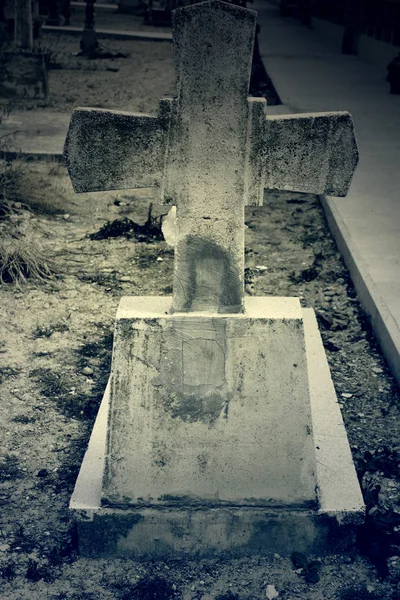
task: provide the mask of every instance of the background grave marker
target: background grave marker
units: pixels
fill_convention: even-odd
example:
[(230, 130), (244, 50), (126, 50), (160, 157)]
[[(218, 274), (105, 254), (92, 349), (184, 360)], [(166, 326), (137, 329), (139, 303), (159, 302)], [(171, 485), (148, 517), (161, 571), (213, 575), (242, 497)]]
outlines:
[(46, 98), (48, 91), (47, 72), (43, 53), (33, 51), (33, 33), (32, 4), (31, 0), (15, 0), (14, 45), (14, 51), (4, 51), (0, 53), (0, 95), (5, 97)]

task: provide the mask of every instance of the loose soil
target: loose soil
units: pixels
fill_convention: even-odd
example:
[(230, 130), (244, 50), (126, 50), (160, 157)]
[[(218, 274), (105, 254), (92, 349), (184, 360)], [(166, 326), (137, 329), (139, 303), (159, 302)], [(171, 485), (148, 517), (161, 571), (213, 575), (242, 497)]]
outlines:
[[(134, 585), (144, 577), (161, 577), (171, 585), (152, 597), (161, 598), (246, 600), (273, 597), (272, 585), (282, 599), (327, 600), (395, 600), (400, 598), (399, 528), (400, 524), (400, 485), (399, 394), (359, 304), (354, 288), (329, 232), (317, 197), (308, 194), (266, 193), (264, 207), (246, 209), (246, 290), (247, 294), (300, 296), (303, 305), (315, 309), (368, 511), (366, 523), (359, 531), (358, 542), (334, 556), (319, 557), (318, 576), (310, 578), (299, 562), (278, 555), (232, 560), (224, 558), (190, 561), (89, 560), (78, 556), (75, 533), (68, 504), (110, 369), (114, 317), (122, 295), (171, 295), (173, 251), (165, 242), (151, 238), (141, 242), (128, 235), (97, 240), (88, 238), (108, 221), (128, 218), (142, 226), (147, 220), (149, 204), (154, 201), (151, 190), (75, 195), (64, 167), (56, 163), (18, 162), (0, 166), (4, 172), (14, 171), (17, 176), (11, 199), (15, 220), (25, 223), (24, 235), (39, 241), (56, 266), (56, 275), (45, 284), (0, 285), (0, 597), (9, 600), (124, 600), (141, 597)], [(113, 85), (105, 82), (108, 71), (102, 71), (94, 88), (80, 85), (81, 78), (100, 75), (95, 71), (60, 69), (54, 72), (51, 107), (67, 111), (76, 102), (64, 99), (64, 74), (69, 76), (70, 93), (82, 104), (132, 109), (133, 98), (140, 98), (134, 109), (152, 113), (160, 96), (173, 90), (172, 55), (153, 61), (162, 45), (127, 41), (133, 47), (140, 43), (141, 64), (153, 65), (154, 71), (141, 67), (139, 79), (127, 84), (120, 70)], [(128, 69), (136, 70), (138, 59), (114, 60), (113, 65), (134, 62)], [(153, 216), (165, 214), (167, 209), (153, 204)], [(125, 42), (111, 42), (116, 51), (124, 52)]]

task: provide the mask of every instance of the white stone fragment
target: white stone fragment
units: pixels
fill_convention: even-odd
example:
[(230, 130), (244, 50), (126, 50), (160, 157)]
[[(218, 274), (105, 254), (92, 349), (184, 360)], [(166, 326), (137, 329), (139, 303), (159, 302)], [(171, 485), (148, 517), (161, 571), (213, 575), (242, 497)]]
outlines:
[(266, 588), (266, 598), (269, 600), (273, 600), (273, 599), (278, 597), (279, 595), (274, 585), (269, 584)]

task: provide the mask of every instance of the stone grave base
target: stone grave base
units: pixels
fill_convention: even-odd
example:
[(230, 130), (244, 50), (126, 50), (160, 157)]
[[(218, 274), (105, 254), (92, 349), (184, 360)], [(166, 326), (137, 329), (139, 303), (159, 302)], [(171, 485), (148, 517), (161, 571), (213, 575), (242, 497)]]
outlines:
[[(118, 312), (112, 374), (104, 396), (70, 504), (77, 518), (80, 553), (85, 556), (120, 556), (140, 558), (169, 558), (217, 555), (244, 556), (276, 552), (285, 555), (294, 551), (311, 552), (336, 551), (352, 541), (355, 529), (364, 519), (364, 505), (313, 309), (301, 309), (295, 298), (247, 298), (245, 315), (210, 316), (215, 328), (215, 344), (222, 348), (221, 323), (235, 321), (236, 335), (224, 334), (228, 345), (224, 348), (226, 380), (219, 387), (236, 382), (238, 365), (255, 363), (253, 353), (262, 358), (275, 356), (275, 368), (266, 360), (263, 376), (258, 363), (230, 403), (229, 414), (204, 428), (204, 462), (191, 474), (191, 453), (197, 454), (195, 428), (202, 426), (196, 421), (187, 423), (180, 413), (165, 416), (154, 374), (163, 370), (150, 364), (147, 358), (160, 356), (159, 330), (168, 331), (170, 320), (180, 321), (181, 315), (168, 315), (169, 300), (165, 298), (143, 299), (123, 298)], [(115, 435), (115, 422), (120, 429), (130, 418), (128, 405), (136, 404), (131, 412), (138, 421), (143, 404), (136, 388), (143, 384), (153, 397), (147, 405), (153, 424), (158, 412), (164, 416), (162, 431), (152, 430), (149, 443), (164, 435), (161, 445), (169, 461), (149, 463), (145, 446), (146, 432), (140, 442), (140, 431), (121, 438), (121, 457), (111, 455), (115, 469), (106, 467), (107, 435)], [(310, 420), (302, 460), (313, 468), (313, 502), (309, 501), (308, 471), (295, 475), (296, 458), (289, 455), (286, 462), (281, 460), (286, 449), (281, 439), (284, 431), (290, 444), (302, 437), (296, 429), (296, 418), (284, 410), (278, 418), (284, 421), (282, 430), (278, 421), (276, 437), (271, 422), (283, 404), (290, 408), (286, 395), (291, 385), (294, 391), (291, 411), (302, 419), (309, 410)], [(192, 361), (190, 380), (196, 384), (196, 333), (185, 350), (181, 350), (188, 342), (185, 334), (184, 344), (180, 342), (172, 350), (173, 362), (178, 363), (176, 352), (182, 351), (182, 370), (185, 374), (185, 360)], [(137, 374), (130, 388), (115, 363), (127, 355), (134, 358)], [(175, 486), (187, 484), (187, 489), (197, 489), (197, 499), (160, 494), (158, 488), (168, 487), (172, 478)], [(202, 371), (218, 383), (218, 351), (212, 355), (212, 367), (198, 370), (199, 387)], [(119, 406), (109, 424), (110, 396), (117, 393), (127, 398)], [(143, 343), (143, 332), (157, 323), (154, 345)], [(192, 442), (183, 453), (178, 444), (185, 435), (186, 427), (192, 432)], [(213, 447), (213, 431), (221, 426), (221, 444)], [(300, 485), (303, 502), (290, 494), (289, 477), (295, 491)], [(168, 440), (176, 452), (177, 470), (173, 469), (174, 455), (164, 450)], [(241, 425), (229, 433), (236, 414)], [(258, 453), (265, 458), (265, 467), (257, 465)], [(212, 334), (207, 337), (208, 350), (213, 353)], [(304, 388), (301, 372), (304, 366), (308, 383)], [(196, 315), (187, 313), (185, 318), (191, 320), (190, 333)], [(151, 300), (160, 314), (152, 318)], [(244, 398), (247, 409), (241, 412), (239, 397)], [(144, 344), (147, 353), (145, 358), (137, 353)], [(301, 356), (301, 339), (305, 340), (304, 361)], [(171, 382), (178, 376), (170, 365)], [(141, 485), (151, 493), (144, 499)], [(122, 424), (118, 425), (118, 414), (125, 415)], [(163, 429), (175, 426), (175, 435)], [(264, 356), (259, 345), (262, 341), (266, 344)], [(219, 488), (212, 501), (213, 484)], [(248, 489), (245, 494), (242, 487), (248, 479)], [(172, 354), (169, 343), (165, 359)], [(299, 402), (306, 410), (297, 412)], [(301, 395), (296, 397), (299, 379)], [(179, 482), (180, 470), (184, 472), (184, 478)], [(132, 473), (137, 473), (131, 489)], [(134, 453), (139, 459), (132, 465)], [(253, 395), (256, 387), (260, 397)], [(264, 377), (266, 387), (260, 387)]]
[(48, 92), (48, 84), (47, 73), (44, 54), (26, 51), (8, 51), (0, 54), (0, 96), (9, 98), (46, 99)]

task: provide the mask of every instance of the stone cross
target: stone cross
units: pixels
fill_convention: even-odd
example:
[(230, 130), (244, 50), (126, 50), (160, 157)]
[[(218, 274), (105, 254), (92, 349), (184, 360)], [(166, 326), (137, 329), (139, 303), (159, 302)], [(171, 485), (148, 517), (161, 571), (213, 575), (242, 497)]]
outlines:
[(116, 112), (89, 108), (78, 108), (73, 113), (65, 147), (68, 168), (75, 191), (82, 192), (149, 187), (158, 187), (160, 202), (177, 206), (173, 294), (173, 312), (201, 311), (223, 313), (241, 313), (244, 309), (244, 205), (262, 205), (264, 188), (323, 193), (340, 196), (346, 195), (358, 157), (351, 116), (346, 112), (265, 117), (265, 98), (248, 98), (257, 12), (216, 0), (204, 2), (173, 11), (173, 33), (177, 79), (177, 96), (173, 99), (161, 99), (157, 116)]

